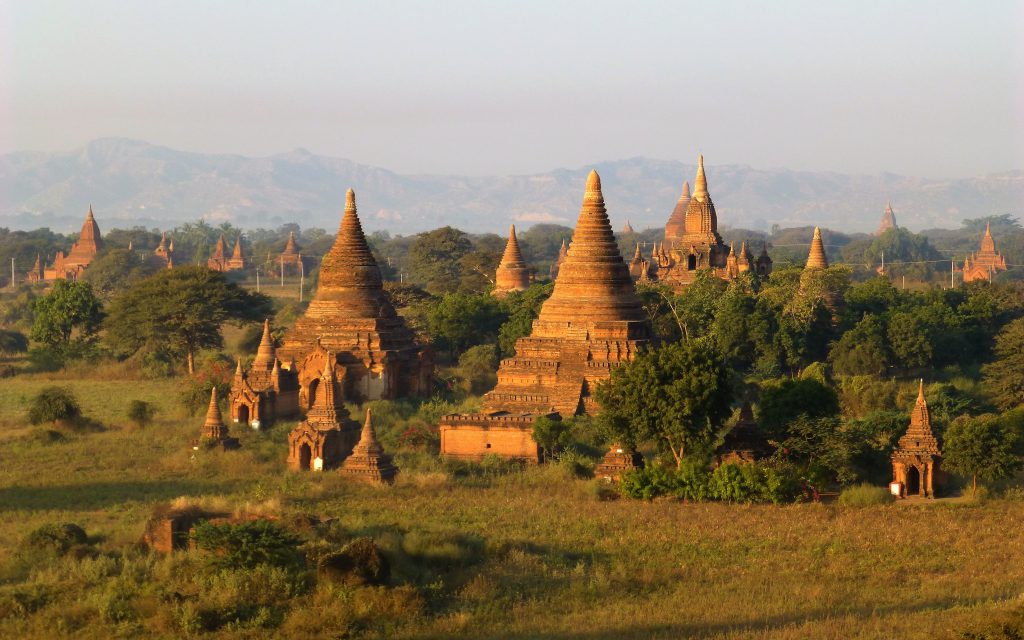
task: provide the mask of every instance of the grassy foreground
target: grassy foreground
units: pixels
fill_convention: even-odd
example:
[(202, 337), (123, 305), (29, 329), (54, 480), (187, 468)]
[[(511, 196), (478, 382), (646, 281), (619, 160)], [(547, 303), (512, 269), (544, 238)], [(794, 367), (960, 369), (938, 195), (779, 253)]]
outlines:
[[(261, 434), (238, 430), (242, 451), (193, 453), (186, 446), (203, 419), (186, 417), (177, 407), (174, 381), (71, 382), (89, 416), (106, 424), (105, 431), (69, 435), (64, 442), (45, 443), (24, 424), (22, 400), (50, 381), (22, 376), (0, 384), (0, 638), (214, 637), (563, 638), (946, 638), (984, 627), (1024, 605), (1024, 501), (845, 508), (833, 505), (751, 506), (596, 500), (590, 481), (576, 480), (558, 465), (518, 473), (457, 479), (441, 471), (405, 471), (393, 488), (351, 485), (335, 475), (290, 474), (284, 464), (287, 423)], [(394, 564), (390, 587), (343, 587), (272, 571), (213, 571), (193, 552), (162, 558), (136, 547), (154, 504), (184, 496), (200, 497), (223, 508), (337, 519), (331, 528), (340, 536), (372, 535)], [(40, 555), (22, 543), (28, 532), (50, 522), (76, 522), (90, 534), (95, 552), (78, 558)], [(124, 408), (133, 398), (154, 401), (160, 409), (156, 422), (145, 428), (125, 427)], [(212, 611), (224, 614), (212, 630), (206, 622)]]

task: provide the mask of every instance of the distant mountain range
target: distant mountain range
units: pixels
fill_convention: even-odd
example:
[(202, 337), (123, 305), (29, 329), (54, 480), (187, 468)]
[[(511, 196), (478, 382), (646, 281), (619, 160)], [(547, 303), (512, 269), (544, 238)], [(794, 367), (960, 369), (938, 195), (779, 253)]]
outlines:
[[(184, 152), (129, 139), (103, 138), (68, 153), (15, 152), (0, 157), (0, 225), (23, 230), (46, 226), (58, 231), (77, 230), (90, 203), (103, 230), (134, 225), (167, 228), (203, 217), (212, 224), (227, 221), (244, 228), (271, 227), (290, 222), (333, 229), (341, 216), (346, 188), (355, 188), (365, 227), (405, 235), (449, 224), (470, 232), (505, 232), (510, 221), (522, 227), (543, 221), (573, 226), (582, 197), (586, 173), (593, 167), (601, 174), (608, 211), (617, 230), (629, 220), (636, 229), (663, 225), (674, 207), (684, 180), (694, 181), (695, 164), (639, 158), (595, 163), (591, 166), (526, 175), (483, 177), (401, 174), (349, 160), (315, 155), (302, 149), (266, 157)], [(934, 227), (960, 227), (960, 220), (998, 213), (1024, 214), (1024, 170), (952, 180), (906, 177), (893, 174), (863, 175), (753, 168), (743, 165), (716, 165), (707, 157), (708, 184), (722, 226), (761, 229), (814, 224), (849, 232), (875, 230), (890, 199), (899, 224), (915, 230)]]

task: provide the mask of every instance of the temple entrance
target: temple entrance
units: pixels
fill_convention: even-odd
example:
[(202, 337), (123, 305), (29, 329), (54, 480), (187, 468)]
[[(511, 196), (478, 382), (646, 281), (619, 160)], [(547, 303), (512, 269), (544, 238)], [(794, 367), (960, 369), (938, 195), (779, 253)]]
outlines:
[(238, 409), (237, 422), (248, 425), (250, 420), (250, 416), (249, 407), (246, 405), (241, 405)]
[(913, 496), (920, 495), (920, 473), (917, 467), (910, 466), (907, 471), (906, 490), (906, 496)]
[(299, 452), (299, 468), (307, 470), (311, 468), (312, 452), (309, 444), (301, 444)]
[(697, 266), (697, 257), (694, 255), (688, 255), (688, 270), (696, 270)]

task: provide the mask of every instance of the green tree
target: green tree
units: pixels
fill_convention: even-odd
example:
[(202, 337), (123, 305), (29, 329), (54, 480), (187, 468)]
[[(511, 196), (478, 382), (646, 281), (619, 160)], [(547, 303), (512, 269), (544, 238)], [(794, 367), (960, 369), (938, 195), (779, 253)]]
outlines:
[(721, 424), (731, 413), (730, 406), (732, 395), (730, 370), (708, 340), (691, 340), (666, 345), (658, 349), (639, 354), (635, 360), (614, 370), (610, 379), (596, 388), (596, 397), (603, 409), (602, 418), (605, 432), (626, 445), (634, 445), (651, 440), (671, 453), (678, 467), (689, 453), (707, 452)]
[(458, 360), (457, 374), (462, 381), (464, 390), (468, 393), (475, 394), (480, 394), (493, 387), (496, 382), (496, 372), (498, 365), (498, 351), (496, 346), (492, 344), (485, 344), (472, 347), (465, 351)]
[(507, 295), (504, 302), (509, 318), (501, 325), (498, 335), (498, 342), (502, 356), (509, 357), (514, 355), (515, 344), (518, 339), (530, 334), (533, 322), (537, 317), (543, 303), (551, 294), (553, 290), (553, 283), (538, 284), (534, 283), (527, 290), (520, 292), (513, 292)]
[(1024, 404), (1024, 317), (1007, 324), (996, 338), (995, 355), (996, 359), (982, 368), (986, 386), (996, 403), (1003, 409), (1009, 409)]
[(264, 319), (272, 314), (270, 299), (263, 295), (251, 293), (226, 280), (223, 274), (203, 267), (189, 266), (162, 271), (138, 283), (112, 302), (106, 324), (108, 341), (123, 354), (130, 355), (148, 344), (167, 347), (185, 356), (189, 375), (195, 372), (195, 354), (199, 349), (222, 347), (221, 325), (228, 321), (239, 325)]
[(268, 520), (262, 519), (248, 522), (219, 524), (201, 522), (193, 529), (192, 538), (198, 550), (209, 554), (209, 561), (216, 567), (235, 569), (251, 569), (261, 565), (295, 567), (301, 564), (302, 555), (298, 548), (300, 540), (281, 525)]
[(472, 244), (467, 234), (449, 226), (419, 234), (409, 249), (409, 266), (411, 277), (417, 282), (423, 284), (427, 291), (435, 295), (454, 292), (458, 289), (463, 271), (459, 261), (472, 250)]
[(909, 311), (901, 311), (890, 314), (888, 324), (888, 341), (895, 359), (903, 368), (908, 369), (924, 367), (931, 363), (933, 355), (932, 343), (928, 328), (920, 314)]
[(154, 266), (144, 261), (135, 253), (126, 249), (111, 249), (103, 252), (91, 263), (84, 273), (82, 279), (90, 284), (98, 295), (106, 299), (119, 292), (125, 290), (136, 282), (151, 274), (156, 270)]
[(94, 344), (103, 316), (102, 306), (88, 283), (65, 280), (57, 280), (50, 293), (44, 297), (36, 299), (33, 303), (34, 322), (31, 334), (31, 339), (43, 344), (62, 359), (78, 357), (82, 355)]
[(833, 388), (815, 378), (787, 379), (766, 384), (761, 393), (758, 409), (758, 417), (760, 425), (770, 436), (781, 439), (785, 435), (788, 425), (802, 415), (812, 419), (831, 417), (839, 413), (839, 405), (838, 396)]
[(489, 294), (450, 293), (443, 296), (430, 308), (427, 318), (429, 330), (439, 347), (446, 347), (453, 358), (472, 345), (494, 341), (501, 325), (507, 317), (501, 303)]
[(0, 329), (0, 354), (6, 354), (23, 353), (28, 350), (29, 344), (27, 337), (19, 331), (12, 330)]
[(542, 449), (546, 457), (552, 457), (562, 448), (572, 443), (571, 430), (571, 425), (569, 421), (551, 418), (547, 416), (540, 416), (534, 422), (532, 433), (533, 438)]
[(81, 416), (81, 408), (71, 389), (66, 387), (50, 386), (42, 389), (32, 398), (28, 413), (29, 421), (34, 425), (50, 422), (56, 424), (61, 421), (67, 421), (74, 420)]
[(835, 372), (841, 375), (882, 375), (889, 366), (889, 355), (885, 337), (885, 328), (880, 318), (872, 314), (865, 314), (861, 321), (852, 329), (843, 334), (830, 353), (829, 358)]
[(947, 470), (972, 478), (972, 495), (976, 494), (978, 478), (992, 482), (1011, 477), (1022, 467), (1022, 459), (1019, 449), (1019, 434), (1008, 426), (998, 415), (986, 414), (975, 418), (962, 417), (955, 420), (946, 431), (943, 444), (943, 464)]

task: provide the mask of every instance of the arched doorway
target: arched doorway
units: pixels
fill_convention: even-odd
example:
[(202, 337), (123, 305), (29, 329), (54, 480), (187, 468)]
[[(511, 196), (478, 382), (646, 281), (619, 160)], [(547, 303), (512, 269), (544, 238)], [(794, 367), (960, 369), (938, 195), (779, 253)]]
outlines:
[(697, 266), (697, 257), (692, 254), (688, 256), (688, 270), (696, 270)]
[(307, 470), (311, 468), (312, 453), (310, 445), (305, 443), (300, 446), (299, 455), (299, 468)]
[(315, 404), (316, 396), (317, 391), (319, 386), (320, 380), (319, 378), (313, 378), (309, 383), (307, 391), (307, 405), (306, 410), (310, 409)]
[(248, 405), (242, 404), (238, 409), (237, 422), (242, 423), (240, 424), (248, 425), (250, 420), (250, 414)]
[(920, 473), (917, 467), (912, 466), (907, 469), (906, 492), (906, 496), (913, 496), (920, 495)]

